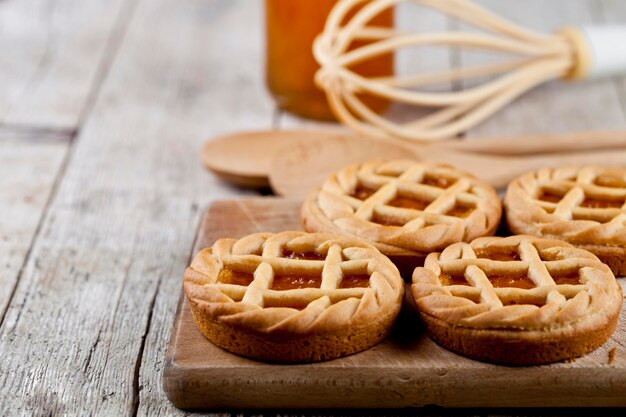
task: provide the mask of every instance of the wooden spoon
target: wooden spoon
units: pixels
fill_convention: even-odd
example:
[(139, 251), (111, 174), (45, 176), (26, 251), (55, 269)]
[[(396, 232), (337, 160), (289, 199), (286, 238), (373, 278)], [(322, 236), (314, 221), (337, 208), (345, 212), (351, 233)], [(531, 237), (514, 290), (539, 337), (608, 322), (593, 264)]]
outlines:
[(356, 139), (350, 136), (337, 135), (332, 137), (324, 136), (308, 142), (298, 141), (277, 151), (270, 165), (269, 178), (271, 187), (276, 194), (288, 196), (303, 197), (313, 186), (321, 184), (328, 175), (350, 164), (363, 162), (374, 159), (390, 159), (413, 158), (414, 154), (410, 149), (391, 143), (368, 139)]
[[(275, 130), (243, 132), (224, 136), (208, 141), (201, 152), (201, 157), (205, 166), (221, 178), (236, 185), (252, 188), (263, 188), (269, 186), (269, 177), (275, 155), (279, 150), (281, 154), (277, 159), (286, 158), (293, 160), (291, 146), (295, 150), (299, 145), (310, 146), (320, 152), (325, 153), (327, 140), (331, 140), (332, 152), (327, 162), (329, 168), (338, 166), (334, 155), (338, 152), (343, 153), (350, 152), (350, 158), (341, 161), (361, 162), (374, 156), (383, 159), (395, 158), (400, 154), (406, 156), (414, 152), (442, 150), (468, 153), (502, 155), (528, 155), (564, 152), (580, 152), (592, 149), (626, 149), (626, 131), (591, 132), (553, 135), (536, 135), (505, 139), (499, 138), (443, 141), (435, 144), (422, 144), (396, 140), (368, 140), (354, 135), (346, 130), (336, 130), (295, 130), (283, 131)], [(340, 142), (344, 144), (336, 148)]]
[(338, 133), (324, 131), (308, 131), (304, 130), (290, 131), (267, 130), (265, 131), (250, 131), (231, 134), (212, 139), (206, 142), (201, 152), (201, 159), (205, 167), (222, 179), (236, 185), (251, 188), (267, 188), (269, 184), (269, 178), (270, 165), (275, 153), (280, 149), (284, 149), (285, 144), (292, 145), (301, 141), (308, 142), (316, 141), (320, 137), (331, 138)]
[(486, 138), (462, 140), (454, 140), (439, 142), (435, 145), (443, 148), (475, 153), (499, 155), (543, 155), (548, 153), (581, 152), (592, 150), (626, 149), (626, 130), (611, 131), (574, 132), (563, 134), (540, 134), (515, 137)]
[(340, 138), (319, 138), (314, 142), (301, 142), (279, 152), (271, 163), (270, 174), (270, 183), (273, 190), (280, 195), (299, 197), (304, 197), (310, 189), (321, 184), (328, 175), (350, 164), (376, 159), (409, 158), (425, 161), (446, 163), (473, 174), (498, 188), (506, 186), (511, 180), (525, 172), (547, 166), (578, 165), (611, 165), (626, 166), (626, 148), (619, 150), (605, 150), (582, 153), (555, 153), (537, 156), (515, 156), (481, 155), (428, 146), (407, 148), (368, 139), (354, 140), (346, 137)]

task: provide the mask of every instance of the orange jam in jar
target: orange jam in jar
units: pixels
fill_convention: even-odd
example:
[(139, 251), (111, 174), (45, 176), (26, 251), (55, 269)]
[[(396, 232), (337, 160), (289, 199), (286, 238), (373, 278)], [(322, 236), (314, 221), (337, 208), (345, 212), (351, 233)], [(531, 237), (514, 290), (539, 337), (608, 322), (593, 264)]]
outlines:
[[(314, 74), (320, 68), (313, 56), (312, 49), (313, 41), (323, 29), (327, 17), (337, 0), (265, 0), (266, 16), (266, 79), (268, 88), (280, 108), (305, 117), (321, 120), (335, 120), (326, 100), (325, 93), (314, 84)], [(392, 54), (386, 54), (355, 65), (351, 69), (366, 77), (393, 75), (394, 58)], [(393, 9), (387, 9), (367, 23), (370, 26), (393, 27)], [(376, 97), (364, 95), (360, 97), (369, 108), (380, 113), (389, 106), (389, 101)], [(352, 42), (351, 49), (364, 45), (365, 41)], [(347, 17), (348, 20), (355, 12), (351, 12)]]

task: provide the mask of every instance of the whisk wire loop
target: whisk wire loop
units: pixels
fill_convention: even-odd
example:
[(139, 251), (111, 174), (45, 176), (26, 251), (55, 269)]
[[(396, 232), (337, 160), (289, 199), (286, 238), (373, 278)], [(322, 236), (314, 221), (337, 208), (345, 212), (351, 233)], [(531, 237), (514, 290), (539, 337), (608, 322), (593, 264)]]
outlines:
[[(339, 119), (359, 132), (371, 135), (423, 141), (432, 141), (455, 136), (479, 123), (526, 91), (546, 81), (567, 76), (575, 65), (575, 47), (567, 34), (543, 34), (524, 28), (466, 0), (340, 0), (329, 15), (323, 32), (314, 43), (313, 52), (321, 67), (315, 77), (316, 83), (325, 90), (331, 107)], [(496, 52), (517, 57), (505, 61), (467, 68), (453, 69), (436, 73), (415, 74), (398, 77), (364, 77), (351, 70), (354, 65), (399, 49), (424, 46), (439, 46)], [(482, 30), (481, 33), (461, 31), (434, 33), (406, 33), (393, 29), (366, 26), (372, 19), (385, 10), (403, 2), (408, 2), (431, 8)], [(406, 123), (397, 123), (374, 112), (360, 99), (363, 94), (373, 95), (401, 103), (431, 110), (430, 114)], [(423, 91), (429, 85), (487, 79), (483, 84), (475, 84), (462, 91)], [(349, 50), (354, 40), (369, 40), (368, 44)], [(355, 10), (354, 15), (346, 22), (346, 16)]]

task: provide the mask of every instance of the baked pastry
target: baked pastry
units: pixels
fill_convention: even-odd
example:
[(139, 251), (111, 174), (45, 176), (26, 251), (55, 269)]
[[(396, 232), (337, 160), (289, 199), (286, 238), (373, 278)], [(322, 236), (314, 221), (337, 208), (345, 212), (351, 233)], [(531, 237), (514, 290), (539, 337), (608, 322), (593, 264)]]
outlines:
[(324, 360), (347, 355), (367, 349), (379, 342), (387, 335), (400, 309), (404, 292), (404, 284), (395, 266), (375, 248), (358, 240), (337, 236), (299, 232), (283, 232), (278, 234), (264, 233), (253, 234), (240, 239), (220, 239), (210, 248), (200, 251), (184, 274), (184, 289), (195, 321), (202, 333), (217, 346), (241, 355), (262, 360), (288, 362), (303, 362)]
[(505, 197), (506, 217), (508, 226), (513, 233), (560, 239), (591, 252), (610, 267), (616, 276), (626, 276), (626, 169), (594, 167), (546, 169), (528, 173), (510, 183)]
[(361, 238), (373, 244), (397, 265), (403, 276), (409, 278), (415, 267), (422, 264), (425, 256), (429, 253), (444, 248), (452, 243), (471, 240), (477, 237), (494, 234), (501, 216), (501, 203), (494, 188), (466, 173), (446, 165), (425, 163), (408, 160), (395, 160), (386, 162), (378, 161), (349, 166), (328, 178), (321, 187), (312, 191), (302, 207), (301, 218), (305, 230), (310, 231), (334, 233)]
[(504, 238), (496, 237), (479, 238), (470, 243), (453, 244), (440, 253), (432, 253), (427, 257), (424, 268), (416, 268), (413, 277), (412, 294), (430, 336), (443, 347), (474, 359), (497, 363), (517, 365), (541, 364), (573, 358), (586, 354), (603, 344), (614, 331), (623, 301), (621, 290), (610, 269), (592, 254), (562, 241), (517, 235)]

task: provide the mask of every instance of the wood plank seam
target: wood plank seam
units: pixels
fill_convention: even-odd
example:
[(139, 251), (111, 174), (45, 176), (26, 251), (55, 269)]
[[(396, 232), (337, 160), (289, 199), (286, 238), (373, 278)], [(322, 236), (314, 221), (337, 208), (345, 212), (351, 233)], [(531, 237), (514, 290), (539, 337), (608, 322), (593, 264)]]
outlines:
[(88, 371), (91, 364), (91, 361), (93, 357), (94, 352), (96, 351), (97, 347), (102, 340), (102, 329), (99, 329), (98, 334), (95, 341), (94, 342), (91, 347), (86, 362), (85, 360), (85, 364), (83, 367), (83, 373), (87, 374)]
[[(143, 362), (146, 341), (150, 331), (157, 298), (160, 292), (161, 285), (164, 277), (161, 274), (150, 302), (148, 316), (135, 363), (134, 368), (132, 387), (132, 407), (130, 417), (137, 417), (141, 401), (141, 389), (140, 384), (141, 370)], [(191, 264), (199, 235), (199, 233), (195, 233), (188, 252), (187, 265)], [(198, 216), (194, 230), (199, 230), (203, 221), (203, 216)], [(196, 213), (200, 210), (197, 202), (192, 203), (192, 212)]]
[[(15, 295), (26, 266), (31, 258), (32, 250), (41, 232), (42, 227), (48, 215), (49, 209), (57, 195), (60, 184), (71, 161), (74, 152), (76, 139), (90, 112), (97, 100), (98, 94), (120, 48), (133, 13), (139, 0), (128, 1), (121, 10), (114, 26), (108, 37), (103, 55), (95, 77), (78, 119), (78, 124), (76, 128), (53, 128), (46, 126), (23, 125), (17, 124), (0, 124), (1, 129), (10, 131), (14, 134), (23, 135), (27, 137), (38, 136), (52, 137), (56, 139), (64, 137), (69, 143), (63, 161), (55, 178), (49, 195), (26, 253), (10, 293), (9, 299), (0, 316), (0, 331), (4, 330), (4, 325), (7, 313), (14, 301)], [(18, 325), (22, 310), (20, 309), (17, 313), (14, 325)], [(86, 369), (89, 365), (89, 360), (85, 365)], [(26, 292), (27, 299), (31, 292)], [(95, 349), (93, 345), (91, 351)]]
[[(0, 125), (3, 128), (12, 128), (18, 131), (29, 131), (57, 136), (66, 134), (69, 145), (58, 173), (55, 178), (50, 194), (38, 223), (36, 229), (25, 256), (10, 294), (10, 299), (0, 317), (0, 332), (3, 328), (7, 313), (12, 303), (25, 268), (30, 258), (34, 246), (41, 231), (42, 226), (47, 218), (49, 208), (56, 197), (62, 179), (72, 159), (75, 147), (75, 143), (80, 134), (81, 129), (97, 100), (98, 94), (111, 67), (122, 43), (132, 16), (139, 0), (131, 0), (120, 11), (120, 13), (106, 43), (105, 50), (92, 85), (78, 120), (78, 126), (74, 129), (58, 129), (42, 126), (9, 125), (5, 124)], [(21, 308), (16, 315), (15, 326), (20, 322)]]
[(3, 122), (52, 126), (63, 128), (75, 127), (103, 56), (108, 38), (121, 11), (129, 0), (114, 0), (107, 2), (87, 2), (76, 0), (32, 0), (24, 2), (15, 1), (4, 2), (0, 10), (0, 26), (3, 30), (0, 36), (0, 44), (5, 60), (0, 68), (0, 78), (6, 91), (0, 102), (0, 118)]
[[(122, 296), (126, 291), (126, 286), (129, 280), (129, 276), (133, 263), (132, 260), (126, 265), (124, 272), (124, 278), (120, 287), (115, 296), (115, 303), (111, 313), (109, 319), (104, 328), (109, 336), (107, 342), (106, 352), (111, 351), (111, 339), (112, 335), (110, 329), (112, 329), (116, 321)], [(142, 353), (145, 343), (145, 339), (152, 317), (152, 312), (156, 295), (151, 298), (150, 308), (148, 312), (147, 324), (142, 335), (140, 347), (138, 354), (138, 358), (135, 359), (134, 369), (137, 369), (137, 362), (141, 360)], [(101, 339), (101, 334), (103, 329), (99, 329), (98, 335), (91, 348), (86, 362), (85, 369), (89, 368), (89, 363), (98, 344)], [(139, 405), (139, 400), (135, 401), (137, 397), (134, 390), (135, 384), (135, 379), (133, 380), (132, 403), (131, 401), (132, 406), (131, 410), (135, 408), (135, 402), (137, 402), (137, 409)], [(93, 412), (96, 413), (100, 404), (98, 401), (94, 405)], [(105, 369), (108, 364), (110, 356), (107, 354), (105, 361)], [(156, 287), (157, 292), (161, 283), (162, 277), (160, 277)], [(100, 388), (99, 383), (97, 388)]]
[(131, 20), (137, 7), (139, 0), (128, 0), (121, 9), (113, 27), (108, 36), (103, 54), (87, 96), (78, 117), (78, 131), (83, 126), (89, 115), (94, 107), (103, 84), (112, 67), (130, 25)]
[(45, 126), (17, 124), (13, 123), (0, 123), (0, 136), (4, 137), (6, 136), (23, 140), (38, 141), (67, 141), (76, 136), (77, 134), (77, 129), (73, 128), (60, 128)]
[[(141, 398), (140, 397), (140, 393), (141, 389), (140, 384), (140, 380), (141, 368), (143, 360), (146, 341), (151, 327), (157, 297), (159, 293), (163, 279), (163, 275), (161, 275), (156, 286), (149, 305), (149, 310), (145, 328), (141, 338), (141, 341), (134, 367), (132, 387), (132, 406), (130, 416), (133, 417), (137, 417)], [(197, 238), (193, 238), (194, 242)]]
[[(55, 176), (48, 198), (45, 203), (41, 214), (25, 255), (10, 293), (8, 301), (0, 316), (0, 334), (3, 333), (6, 316), (13, 303), (16, 292), (26, 267), (31, 257), (32, 251), (37, 241), (48, 215), (49, 210), (53, 202), (56, 197), (62, 180), (71, 159), (72, 151), (76, 136), (75, 130), (74, 134), (66, 137), (68, 144), (63, 160)], [(17, 326), (22, 309), (19, 309), (15, 323)]]

